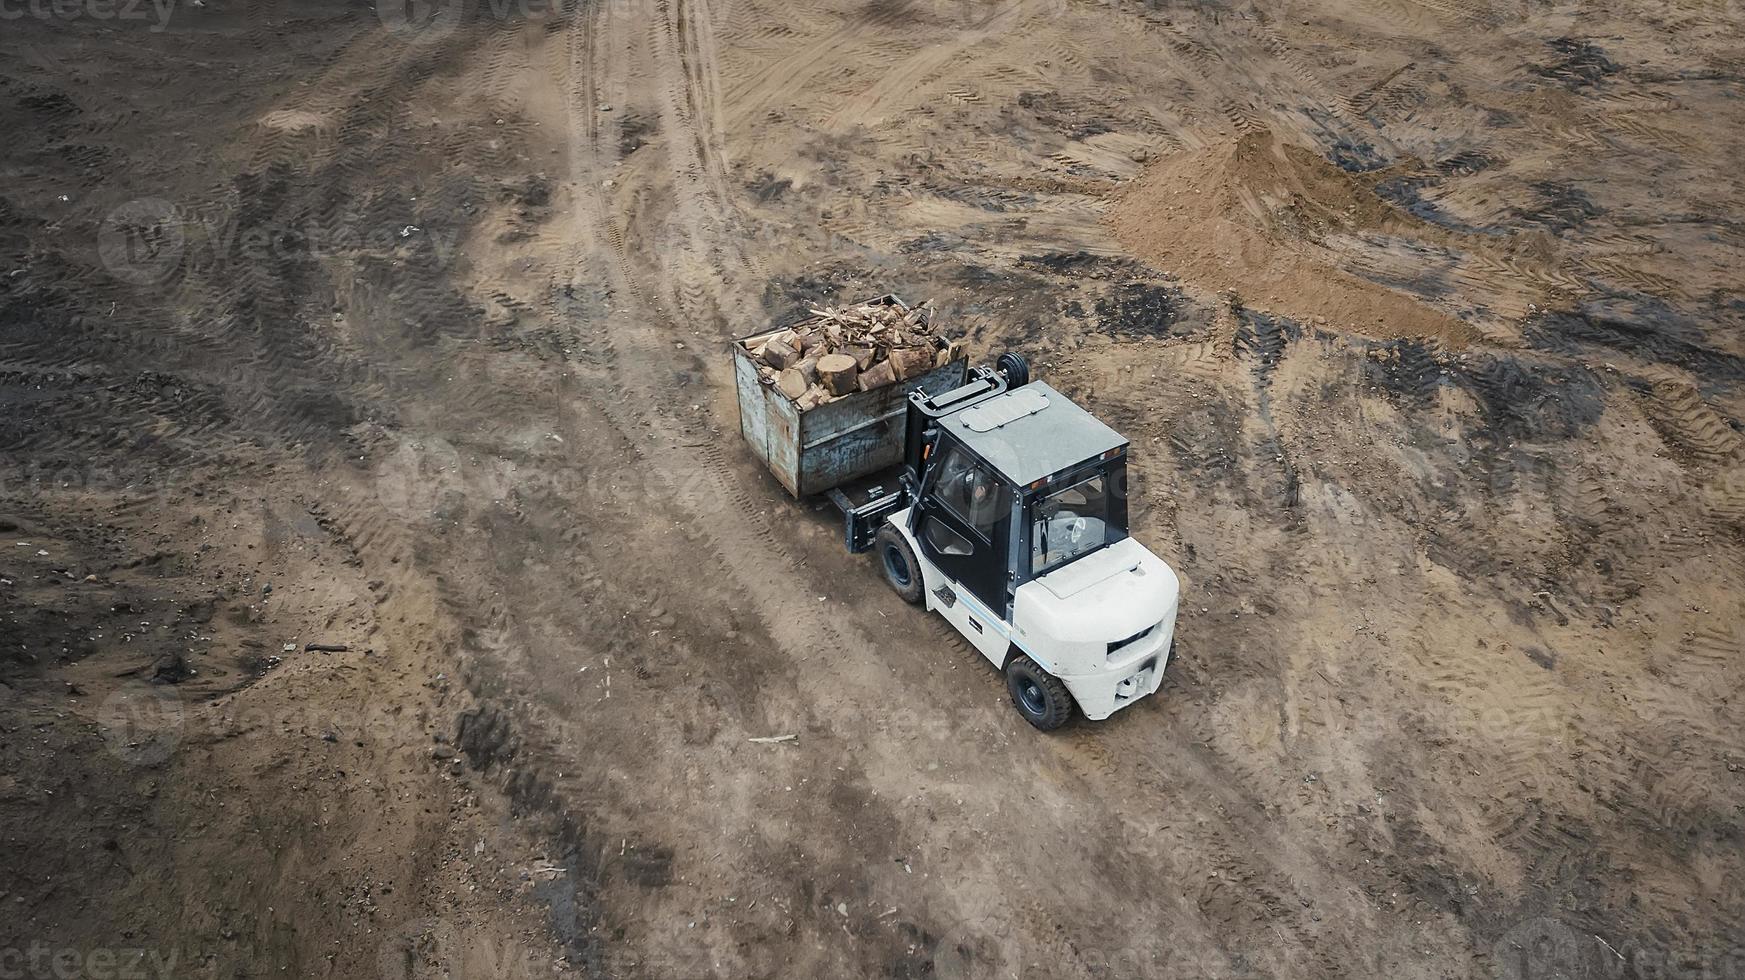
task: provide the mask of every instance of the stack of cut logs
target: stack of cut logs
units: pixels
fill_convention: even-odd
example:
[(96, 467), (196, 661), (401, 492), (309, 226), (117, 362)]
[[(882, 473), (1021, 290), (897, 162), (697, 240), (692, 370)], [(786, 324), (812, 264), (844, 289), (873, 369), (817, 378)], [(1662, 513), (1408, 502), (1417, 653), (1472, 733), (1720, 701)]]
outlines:
[(877, 302), (809, 311), (807, 318), (789, 328), (747, 345), (765, 383), (774, 386), (804, 411), (843, 396), (919, 376), (957, 356), (960, 346), (946, 342), (933, 333), (931, 301), (913, 308)]

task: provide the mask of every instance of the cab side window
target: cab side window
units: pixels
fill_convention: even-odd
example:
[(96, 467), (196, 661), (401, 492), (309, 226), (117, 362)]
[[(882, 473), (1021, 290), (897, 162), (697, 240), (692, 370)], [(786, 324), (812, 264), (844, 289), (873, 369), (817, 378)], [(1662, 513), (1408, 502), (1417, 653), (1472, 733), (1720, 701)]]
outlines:
[(1009, 512), (1010, 498), (1008, 490), (991, 471), (980, 465), (963, 448), (952, 446), (941, 463), (938, 481), (935, 485), (935, 497), (944, 509), (987, 539), (991, 540), (993, 529)]

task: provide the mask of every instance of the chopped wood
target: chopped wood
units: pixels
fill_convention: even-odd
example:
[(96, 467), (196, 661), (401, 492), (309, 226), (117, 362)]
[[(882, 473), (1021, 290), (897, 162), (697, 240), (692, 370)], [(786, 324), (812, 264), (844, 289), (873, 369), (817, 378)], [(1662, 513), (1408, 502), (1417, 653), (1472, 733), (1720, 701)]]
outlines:
[(831, 395), (825, 388), (819, 385), (814, 385), (806, 390), (803, 394), (794, 400), (797, 407), (802, 412), (811, 410), (831, 400)]
[(933, 356), (929, 347), (914, 346), (893, 349), (887, 362), (892, 365), (898, 379), (907, 380), (925, 373), (933, 367)]
[(809, 309), (804, 319), (756, 344), (747, 344), (747, 351), (761, 364), (760, 375), (805, 409), (850, 394), (916, 378), (961, 356), (961, 345), (945, 343), (935, 332), (934, 309), (930, 301), (912, 308), (896, 304), (872, 301), (844, 306)]
[(862, 392), (893, 383), (897, 380), (896, 373), (889, 360), (879, 362), (859, 375), (858, 386)]
[(793, 346), (778, 336), (770, 339), (765, 345), (763, 353), (764, 362), (771, 367), (779, 371), (788, 368), (800, 358), (800, 352)]
[(789, 367), (781, 372), (776, 382), (778, 390), (791, 399), (797, 399), (807, 391), (810, 385), (804, 373), (796, 367)]
[(857, 390), (859, 367), (854, 357), (844, 353), (832, 353), (821, 357), (816, 363), (818, 379), (832, 395), (845, 395)]

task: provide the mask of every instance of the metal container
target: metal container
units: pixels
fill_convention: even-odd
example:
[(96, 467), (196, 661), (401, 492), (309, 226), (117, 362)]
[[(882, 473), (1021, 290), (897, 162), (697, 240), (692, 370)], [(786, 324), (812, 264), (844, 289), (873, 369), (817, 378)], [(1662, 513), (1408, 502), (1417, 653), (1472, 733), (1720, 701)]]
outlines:
[[(790, 493), (800, 498), (820, 493), (900, 463), (903, 456), (908, 393), (919, 388), (934, 396), (964, 384), (968, 361), (962, 354), (922, 375), (881, 387), (839, 397), (805, 412), (761, 377), (748, 348), (785, 327), (762, 332), (733, 342), (734, 365), (742, 435), (751, 448)], [(873, 301), (907, 307), (893, 295)], [(944, 339), (937, 339), (942, 349), (949, 349)]]

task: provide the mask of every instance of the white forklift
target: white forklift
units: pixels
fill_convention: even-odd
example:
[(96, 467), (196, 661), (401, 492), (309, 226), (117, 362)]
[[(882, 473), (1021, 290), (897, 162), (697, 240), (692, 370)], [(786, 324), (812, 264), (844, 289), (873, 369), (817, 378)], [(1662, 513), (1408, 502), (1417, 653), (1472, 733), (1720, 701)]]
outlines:
[(742, 434), (795, 497), (825, 492), (844, 514), (846, 544), (853, 552), (875, 551), (889, 585), (907, 601), (939, 613), (1004, 675), (1013, 705), (1030, 724), (1044, 731), (1060, 728), (1077, 711), (1099, 721), (1158, 689), (1172, 649), (1180, 583), (1172, 569), (1127, 533), (1126, 439), (1050, 386), (1030, 380), (1022, 357), (1003, 353), (994, 368), (967, 369), (961, 357), (947, 361), (927, 374), (802, 411), (760, 379), (748, 352), (766, 333), (735, 342)]

